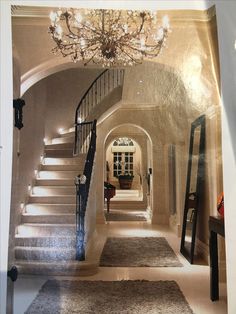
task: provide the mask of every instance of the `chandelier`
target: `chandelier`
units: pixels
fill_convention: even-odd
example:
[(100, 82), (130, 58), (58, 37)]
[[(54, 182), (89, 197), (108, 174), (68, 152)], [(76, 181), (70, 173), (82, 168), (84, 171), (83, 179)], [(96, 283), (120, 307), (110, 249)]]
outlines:
[(158, 24), (156, 12), (144, 11), (133, 11), (103, 10), (105, 9), (93, 10), (60, 9), (50, 13), (51, 24), (49, 28), (49, 32), (56, 45), (51, 51), (54, 53), (60, 52), (63, 57), (70, 56), (73, 62), (81, 61), (86, 65), (90, 63), (100, 64), (105, 67), (116, 66), (125, 66), (141, 64), (144, 58), (153, 58), (159, 55), (165, 43), (169, 30), (169, 21), (167, 16), (163, 17), (161, 25)]

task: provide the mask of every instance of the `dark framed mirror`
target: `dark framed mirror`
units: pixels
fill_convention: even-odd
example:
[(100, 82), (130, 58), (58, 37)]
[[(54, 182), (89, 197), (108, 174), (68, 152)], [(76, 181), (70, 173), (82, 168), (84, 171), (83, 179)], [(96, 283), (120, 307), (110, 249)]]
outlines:
[(203, 188), (205, 168), (205, 115), (202, 115), (191, 124), (189, 151), (188, 165), (187, 174), (186, 189), (184, 210), (183, 217), (182, 232), (180, 252), (185, 256), (188, 261), (192, 264), (194, 260), (194, 253), (196, 233), (198, 213), (200, 209), (203, 196)]

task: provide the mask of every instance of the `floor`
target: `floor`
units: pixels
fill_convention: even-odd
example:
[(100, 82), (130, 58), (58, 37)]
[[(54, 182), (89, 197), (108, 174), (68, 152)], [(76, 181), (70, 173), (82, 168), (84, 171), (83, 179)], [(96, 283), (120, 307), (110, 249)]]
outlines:
[[(220, 284), (220, 300), (216, 302), (211, 302), (209, 296), (209, 267), (202, 265), (190, 265), (179, 253), (179, 247), (180, 239), (176, 237), (174, 233), (166, 227), (151, 224), (147, 222), (110, 222), (105, 225), (99, 225), (97, 229), (98, 234), (103, 238), (107, 236), (137, 236), (141, 237), (150, 236), (164, 236), (176, 253), (184, 267), (175, 267), (143, 268), (139, 267), (133, 268), (126, 267), (122, 268), (101, 267), (96, 275), (88, 277), (61, 277), (56, 279), (85, 280), (133, 280), (137, 279), (156, 280), (175, 280), (179, 285), (187, 300), (195, 314), (227, 314), (227, 309), (226, 288), (225, 284)], [(19, 277), (15, 284), (14, 303), (14, 314), (23, 314), (37, 294), (39, 289), (48, 278), (42, 278), (30, 276)]]

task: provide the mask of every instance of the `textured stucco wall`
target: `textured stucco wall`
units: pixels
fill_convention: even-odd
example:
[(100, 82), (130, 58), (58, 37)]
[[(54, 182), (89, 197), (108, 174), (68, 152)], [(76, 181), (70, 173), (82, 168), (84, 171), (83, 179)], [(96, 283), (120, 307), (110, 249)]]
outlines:
[(102, 70), (79, 68), (75, 69), (70, 69), (63, 71), (59, 72), (48, 77), (43, 80), (46, 85), (46, 101), (45, 124), (45, 136), (49, 139), (58, 136), (58, 128), (68, 128), (73, 126), (74, 124), (75, 111), (79, 102), (86, 91), (95, 78), (96, 78)]
[[(152, 181), (152, 195), (149, 201), (153, 210), (153, 222), (168, 223), (169, 219), (167, 178), (168, 172), (166, 165), (166, 148), (170, 144), (176, 145), (177, 211), (176, 224), (182, 224), (182, 214), (185, 186), (190, 125), (193, 120), (203, 113), (207, 114), (206, 161), (206, 195), (202, 210), (199, 216), (199, 238), (207, 244), (208, 238), (207, 225), (206, 221), (209, 214), (215, 212), (215, 198), (222, 186), (222, 180), (220, 150), (220, 114), (217, 110), (219, 103), (219, 76), (216, 25), (216, 17), (211, 15), (211, 22), (192, 17), (185, 21), (183, 12), (172, 13), (172, 32), (168, 38), (167, 45), (163, 52), (157, 59), (132, 68), (126, 68), (122, 101), (114, 113), (101, 123), (98, 129), (98, 141), (104, 148), (104, 140), (109, 132), (116, 126), (133, 123), (142, 128), (149, 134), (151, 142), (149, 146), (150, 152), (150, 159), (148, 168), (153, 168)], [(33, 31), (24, 20), (20, 21), (14, 18), (13, 27), (13, 32), (24, 73), (46, 61), (53, 60), (50, 51), (52, 45), (45, 31), (48, 25), (46, 20), (33, 20), (33, 24), (38, 38), (31, 36)], [(48, 137), (55, 135), (57, 127), (64, 127), (63, 121), (68, 123), (72, 116), (70, 100), (74, 97), (76, 89), (75, 82), (61, 72), (48, 79), (47, 92), (47, 110), (46, 133)], [(98, 152), (97, 164), (104, 166), (104, 152)], [(100, 189), (97, 202), (99, 210), (103, 207), (102, 203), (103, 193)], [(36, 48), (40, 37), (45, 44), (44, 50)], [(29, 49), (25, 37), (23, 40), (23, 34), (27, 35), (31, 43)], [(55, 111), (60, 125), (54, 126)], [(71, 71), (71, 79), (79, 69)], [(31, 61), (27, 61), (27, 55), (32, 55)], [(217, 136), (209, 136), (214, 134), (214, 130), (217, 130)], [(105, 112), (102, 118), (106, 118)], [(213, 164), (212, 160), (217, 160)]]

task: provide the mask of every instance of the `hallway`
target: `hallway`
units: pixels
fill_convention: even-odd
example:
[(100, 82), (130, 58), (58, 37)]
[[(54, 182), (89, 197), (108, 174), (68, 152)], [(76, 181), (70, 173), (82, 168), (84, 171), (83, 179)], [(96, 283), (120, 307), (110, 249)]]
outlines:
[[(97, 245), (102, 249), (106, 237), (165, 237), (172, 248), (175, 252), (184, 267), (99, 267), (99, 272), (95, 275), (87, 277), (53, 277), (59, 280), (69, 279), (70, 280), (102, 280), (109, 281), (132, 280), (148, 280), (152, 281), (165, 280), (175, 280), (179, 286), (191, 308), (195, 314), (227, 314), (226, 301), (226, 292), (225, 284), (220, 285), (220, 301), (211, 303), (209, 295), (209, 267), (204, 265), (190, 265), (187, 261), (179, 252), (179, 244), (180, 240), (175, 236), (173, 232), (165, 227), (156, 225), (152, 225), (147, 222), (110, 222), (105, 225), (97, 225), (98, 238)], [(23, 314), (35, 297), (41, 287), (50, 277), (21, 276), (15, 283), (14, 306), (14, 314)], [(93, 250), (99, 255), (102, 250)], [(94, 256), (94, 260), (98, 260), (99, 256)]]

